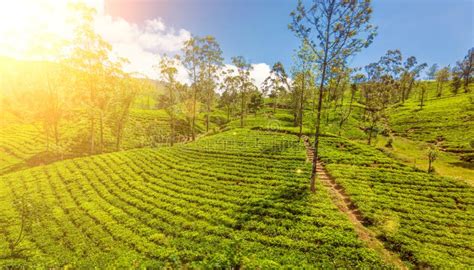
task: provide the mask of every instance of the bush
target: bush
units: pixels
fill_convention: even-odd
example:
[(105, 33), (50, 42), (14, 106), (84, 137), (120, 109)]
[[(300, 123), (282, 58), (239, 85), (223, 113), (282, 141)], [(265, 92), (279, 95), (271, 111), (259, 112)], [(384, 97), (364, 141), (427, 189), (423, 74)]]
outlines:
[(394, 142), (393, 137), (390, 137), (385, 145), (385, 147), (389, 148), (393, 148), (393, 140)]
[(215, 124), (220, 126), (224, 125), (229, 122), (228, 121), (226, 117), (222, 115), (211, 115), (210, 118), (210, 122), (214, 123)]

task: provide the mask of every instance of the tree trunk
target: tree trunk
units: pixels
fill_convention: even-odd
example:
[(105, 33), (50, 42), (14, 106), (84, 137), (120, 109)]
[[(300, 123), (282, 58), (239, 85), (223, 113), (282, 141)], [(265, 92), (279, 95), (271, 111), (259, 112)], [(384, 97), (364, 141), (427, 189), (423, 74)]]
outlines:
[(59, 123), (55, 122), (53, 127), (54, 131), (55, 143), (58, 148), (59, 145), (59, 131), (58, 124)]
[(329, 120), (330, 106), (331, 105), (328, 101), (328, 103), (325, 114), (326, 114), (326, 125), (330, 124), (329, 123)]
[(120, 121), (117, 127), (117, 132), (116, 130), (117, 135), (116, 136), (116, 151), (119, 151), (120, 149), (121, 138), (122, 128), (122, 122)]
[(306, 84), (305, 75), (305, 71), (303, 71), (302, 89), (301, 90), (300, 98), (299, 117), (299, 138), (301, 138), (302, 134), (303, 122), (303, 118), (304, 102), (305, 84)]
[(319, 147), (320, 127), (321, 114), (323, 97), (324, 84), (325, 80), (327, 64), (326, 62), (327, 60), (327, 54), (325, 54), (325, 59), (323, 63), (323, 69), (321, 81), (320, 85), (320, 89), (318, 103), (317, 111), (316, 128), (315, 135), (314, 150), (314, 154), (312, 164), (312, 172), (310, 182), (310, 190), (314, 193), (316, 189), (315, 188), (315, 183), (317, 175), (317, 164)]
[(194, 85), (193, 98), (193, 109), (192, 120), (191, 127), (192, 137), (192, 141), (196, 140), (195, 139), (195, 126), (196, 112), (197, 92), (196, 85)]
[(276, 111), (276, 108), (277, 100), (275, 96), (273, 104), (273, 112), (275, 115)]
[(175, 137), (175, 120), (174, 110), (173, 105), (174, 107), (174, 101), (173, 90), (171, 86), (170, 86), (169, 90), (170, 106), (170, 130), (171, 128), (170, 135), (170, 145), (172, 146), (174, 145)]
[(91, 119), (90, 136), (90, 153), (92, 156), (95, 152), (95, 122), (94, 115), (92, 115)]
[(103, 127), (103, 113), (101, 110), (100, 113), (99, 123), (100, 133), (100, 140), (99, 153), (102, 153), (103, 151), (104, 140)]
[(244, 91), (245, 91), (244, 89), (242, 93), (241, 104), (241, 110), (240, 123), (240, 127), (242, 128), (244, 127), (244, 123), (245, 107), (245, 95)]
[(352, 111), (352, 106), (355, 95), (355, 91), (352, 91), (351, 96), (349, 107), (349, 108), (348, 112), (346, 116), (341, 117), (341, 120), (339, 124), (339, 135), (341, 134), (341, 130), (343, 125), (348, 118), (349, 118)]
[(410, 81), (410, 83), (407, 90), (405, 100), (408, 99), (411, 93), (415, 80), (413, 77)]
[(422, 90), (421, 93), (420, 108), (420, 110), (422, 110), (424, 105), (424, 102), (425, 90)]
[(174, 116), (172, 116), (170, 120), (171, 122), (171, 128), (170, 141), (170, 145), (172, 146), (174, 145), (175, 137), (175, 123)]
[(45, 129), (46, 141), (46, 151), (49, 151), (49, 131), (46, 127)]
[(370, 145), (371, 145), (372, 135), (373, 129), (374, 128), (370, 127), (368, 133), (368, 139), (367, 144)]

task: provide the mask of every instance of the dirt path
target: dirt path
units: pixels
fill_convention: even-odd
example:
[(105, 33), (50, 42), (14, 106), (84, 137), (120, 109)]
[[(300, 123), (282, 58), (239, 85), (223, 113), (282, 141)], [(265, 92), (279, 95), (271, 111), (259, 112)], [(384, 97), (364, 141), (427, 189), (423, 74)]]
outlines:
[[(380, 240), (377, 239), (374, 233), (363, 225), (363, 218), (361, 213), (345, 192), (342, 186), (339, 185), (328, 173), (324, 168), (324, 164), (319, 161), (317, 163), (317, 174), (318, 178), (329, 190), (332, 199), (341, 212), (343, 212), (354, 226), (356, 232), (359, 238), (366, 243), (368, 247), (376, 251), (386, 262), (396, 266), (400, 269), (408, 269), (398, 255), (386, 249)], [(309, 139), (306, 135), (302, 137), (306, 148), (307, 162), (312, 162), (314, 151)]]

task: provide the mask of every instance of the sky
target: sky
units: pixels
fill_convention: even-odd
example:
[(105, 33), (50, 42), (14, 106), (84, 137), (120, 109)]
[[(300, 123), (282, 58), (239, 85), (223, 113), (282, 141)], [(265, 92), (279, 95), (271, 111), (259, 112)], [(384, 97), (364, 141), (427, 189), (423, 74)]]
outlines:
[[(210, 35), (214, 36), (220, 44), (228, 67), (232, 56), (242, 55), (253, 64), (252, 76), (259, 86), (268, 75), (271, 67), (275, 62), (280, 61), (289, 69), (292, 63), (292, 57), (300, 42), (288, 28), (290, 13), (296, 6), (296, 0), (81, 0), (0, 0), (0, 55), (25, 59), (39, 59), (38, 55), (34, 55), (34, 48), (50, 48), (53, 37), (70, 38), (73, 34), (73, 26), (70, 19), (75, 15), (68, 8), (68, 2), (82, 1), (98, 10), (94, 20), (95, 29), (112, 47), (113, 55), (128, 58), (130, 63), (125, 66), (126, 71), (139, 73), (150, 78), (160, 78), (156, 66), (164, 54), (172, 55), (179, 53), (183, 43), (193, 35), (201, 36)], [(372, 24), (378, 26), (378, 35), (369, 48), (363, 50), (350, 61), (351, 67), (360, 67), (376, 61), (389, 49), (400, 49), (405, 58), (412, 55), (416, 56), (420, 62), (431, 64), (436, 63), (442, 66), (453, 64), (465, 56), (469, 48), (474, 47), (474, 0), (373, 0), (373, 13)], [(190, 82), (185, 68), (181, 65), (178, 69), (178, 79), (183, 82)]]
[[(139, 24), (148, 19), (161, 18), (166, 25), (179, 29), (185, 29), (195, 35), (214, 35), (221, 45), (227, 63), (234, 55), (243, 55), (253, 63), (264, 63), (271, 65), (277, 61), (281, 61), (287, 66), (291, 66), (294, 50), (298, 47), (299, 41), (287, 27), (290, 20), (289, 14), (296, 5), (296, 1), (284, 0), (108, 0), (105, 4), (107, 14), (121, 17), (130, 22)], [(474, 46), (474, 0), (374, 0), (372, 23), (378, 27), (378, 35), (371, 46), (360, 53), (351, 61), (351, 66), (362, 66), (378, 60), (388, 49), (400, 49), (405, 56), (415, 55), (420, 62), (437, 63), (442, 66), (452, 64), (466, 55), (468, 49)]]

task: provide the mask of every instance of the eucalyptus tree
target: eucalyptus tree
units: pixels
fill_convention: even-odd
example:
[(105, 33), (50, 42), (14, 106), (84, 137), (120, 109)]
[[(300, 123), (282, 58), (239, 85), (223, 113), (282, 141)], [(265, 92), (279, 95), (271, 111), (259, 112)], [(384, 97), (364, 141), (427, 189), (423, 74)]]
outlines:
[(166, 111), (169, 116), (170, 120), (170, 145), (173, 146), (175, 139), (175, 131), (176, 111), (177, 101), (178, 99), (177, 94), (179, 86), (176, 77), (178, 70), (178, 60), (175, 58), (170, 58), (165, 55), (162, 58), (160, 62), (159, 67), (161, 78), (165, 84), (167, 92), (165, 97), (164, 95), (162, 100)]
[(437, 97), (441, 97), (442, 95), (443, 88), (444, 84), (448, 82), (450, 77), (450, 66), (442, 68), (436, 73), (437, 89)]
[(301, 40), (307, 42), (316, 57), (316, 62), (321, 73), (319, 91), (318, 108), (315, 126), (316, 126), (314, 148), (314, 154), (310, 188), (313, 193), (315, 190), (315, 183), (319, 150), (320, 124), (324, 89), (326, 85), (328, 76), (333, 67), (333, 63), (345, 62), (347, 58), (355, 54), (362, 49), (369, 46), (376, 34), (375, 28), (369, 23), (372, 11), (370, 0), (354, 0), (350, 1), (330, 0), (313, 0), (306, 4), (299, 0), (295, 11), (291, 13), (292, 21), (289, 27)]
[(420, 101), (419, 106), (421, 111), (423, 108), (426, 96), (426, 92), (427, 88), (425, 84), (421, 84), (420, 89)]
[(206, 106), (206, 131), (209, 131), (209, 119), (215, 94), (215, 90), (218, 83), (219, 77), (219, 70), (222, 68), (223, 64), (222, 50), (216, 40), (213, 36), (206, 36), (199, 39), (200, 55), (200, 60), (202, 67), (201, 66), (202, 74), (201, 72), (202, 80), (201, 78), (203, 89), (203, 95)]
[(277, 61), (273, 66), (268, 77), (264, 81), (262, 87), (264, 93), (269, 93), (269, 97), (273, 99), (273, 110), (275, 114), (278, 105), (279, 99), (286, 94), (287, 91), (291, 92), (291, 85), (288, 76), (282, 63)]
[(142, 80), (133, 78), (128, 74), (124, 74), (120, 78), (112, 99), (110, 108), (109, 119), (110, 124), (112, 133), (115, 137), (115, 150), (118, 151), (120, 150), (122, 141), (124, 134), (125, 126), (128, 119), (130, 110), (137, 95), (141, 91), (145, 91), (149, 89), (154, 89), (153, 85), (147, 80)]
[(436, 63), (432, 65), (428, 68), (427, 75), (427, 79), (430, 80), (435, 80), (436, 76), (436, 74), (439, 68), (437, 64)]
[(227, 113), (227, 121), (230, 121), (231, 116), (235, 108), (236, 102), (238, 98), (238, 89), (239, 83), (237, 77), (233, 75), (233, 70), (229, 70), (224, 73), (224, 78), (221, 84), (221, 88), (223, 91), (221, 96), (219, 100), (219, 106), (226, 109)]
[(366, 80), (363, 84), (363, 95), (365, 99), (363, 102), (364, 106), (364, 112), (363, 119), (366, 123), (365, 130), (367, 134), (367, 142), (370, 146), (373, 136), (378, 134), (379, 124), (385, 117), (385, 110), (391, 102), (396, 102), (399, 95), (398, 93), (400, 88), (399, 78), (402, 71), (401, 62), (402, 64), (402, 57), (399, 50), (389, 50), (380, 58), (378, 62), (371, 63), (365, 66), (366, 76)]
[(459, 73), (459, 71), (452, 71), (451, 74), (451, 92), (455, 95), (457, 95), (459, 91), (459, 87), (460, 89), (462, 85), (461, 77)]
[(407, 58), (405, 62), (403, 63), (402, 72), (400, 79), (400, 88), (401, 86), (400, 96), (401, 102), (404, 103), (406, 99), (408, 99), (411, 92), (415, 83), (421, 72), (421, 71), (427, 67), (427, 63), (417, 64), (417, 60), (415, 56), (412, 56)]
[(458, 61), (457, 64), (459, 71), (460, 69), (461, 76), (463, 80), (463, 84), (465, 93), (469, 93), (469, 85), (474, 72), (474, 48), (471, 48), (468, 52), (467, 54), (462, 61)]
[(342, 107), (341, 110), (341, 114), (339, 122), (339, 135), (340, 135), (342, 128), (344, 124), (349, 118), (353, 110), (353, 104), (355, 100), (356, 95), (359, 90), (360, 86), (365, 80), (365, 75), (360, 73), (351, 76), (350, 92), (351, 92), (348, 110), (345, 111)]
[(253, 68), (251, 64), (245, 60), (245, 58), (241, 56), (232, 57), (232, 62), (235, 66), (237, 70), (236, 78), (238, 85), (238, 89), (240, 96), (241, 101), (240, 120), (240, 126), (244, 128), (244, 121), (246, 113), (249, 92), (255, 87), (250, 76), (250, 73)]
[(76, 4), (74, 7), (79, 14), (75, 36), (70, 50), (71, 55), (66, 62), (76, 73), (77, 79), (80, 83), (76, 96), (80, 103), (85, 106), (88, 115), (90, 125), (89, 132), (89, 153), (93, 155), (96, 151), (96, 121), (99, 117), (100, 139), (99, 149), (102, 150), (103, 144), (103, 121), (104, 113), (112, 94), (113, 89), (110, 85), (110, 81), (116, 75), (115, 72), (120, 69), (110, 60), (111, 45), (104, 40), (99, 34), (95, 32), (93, 22), (94, 10), (82, 4)]
[(373, 63), (366, 66), (365, 69), (367, 73), (367, 80), (364, 84), (365, 99), (364, 106), (365, 107), (364, 114), (364, 119), (367, 124), (365, 128), (367, 135), (367, 142), (370, 146), (374, 134), (376, 136), (378, 132), (378, 127), (381, 120), (385, 117), (384, 113), (393, 95), (394, 90), (397, 86), (396, 82), (390, 74), (389, 70), (382, 68), (379, 63)]
[(250, 99), (248, 104), (248, 108), (250, 112), (253, 112), (256, 117), (258, 111), (262, 108), (264, 104), (263, 95), (256, 86), (254, 88), (250, 93)]
[(195, 141), (195, 128), (197, 105), (198, 97), (200, 90), (200, 81), (203, 64), (201, 62), (201, 55), (202, 51), (199, 42), (199, 38), (195, 37), (192, 37), (184, 43), (182, 50), (184, 55), (183, 59), (183, 63), (187, 69), (191, 81), (192, 95), (191, 122), (191, 126), (192, 140)]
[(309, 96), (309, 91), (314, 88), (314, 76), (313, 71), (315, 67), (314, 63), (315, 61), (314, 55), (306, 42), (302, 42), (302, 43), (294, 58), (294, 64), (292, 69), (293, 81), (293, 87), (291, 88), (293, 96), (294, 111), (295, 119), (295, 124), (299, 126), (299, 139), (302, 135), (304, 112), (305, 99)]

